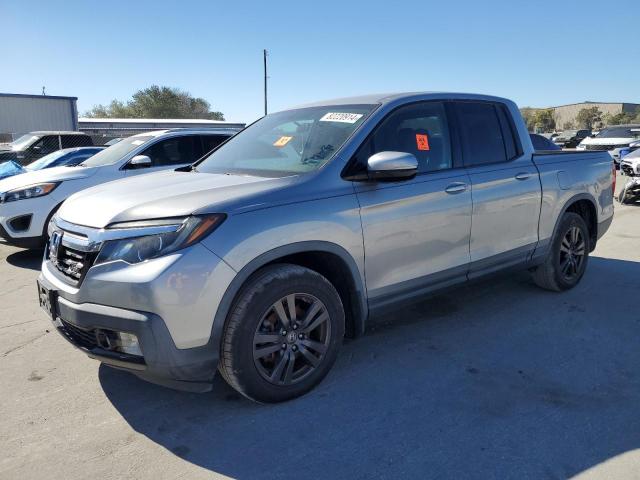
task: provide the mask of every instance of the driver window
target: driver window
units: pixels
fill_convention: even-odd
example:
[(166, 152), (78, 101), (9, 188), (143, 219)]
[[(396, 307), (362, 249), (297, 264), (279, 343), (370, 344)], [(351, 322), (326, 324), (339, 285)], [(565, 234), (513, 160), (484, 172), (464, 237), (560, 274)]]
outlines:
[(365, 141), (356, 154), (358, 164), (365, 168), (367, 160), (373, 154), (385, 151), (393, 151), (410, 153), (414, 155), (418, 161), (418, 173), (438, 171), (452, 167), (452, 160), (448, 126), (444, 104), (440, 102), (423, 102), (400, 107), (385, 118), (370, 137)]
[(39, 155), (45, 155), (53, 152), (59, 150), (59, 144), (57, 136), (45, 136), (38, 141), (32, 145), (31, 150)]

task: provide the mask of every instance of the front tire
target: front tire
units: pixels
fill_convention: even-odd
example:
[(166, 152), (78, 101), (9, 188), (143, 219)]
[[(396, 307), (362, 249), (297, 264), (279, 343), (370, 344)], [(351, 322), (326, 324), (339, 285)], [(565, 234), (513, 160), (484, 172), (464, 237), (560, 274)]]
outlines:
[(534, 281), (539, 287), (549, 290), (559, 292), (573, 288), (578, 284), (585, 272), (591, 247), (588, 228), (583, 218), (576, 213), (568, 212), (563, 215), (551, 245), (551, 249), (544, 263), (536, 268), (533, 274)]
[(340, 297), (331, 283), (317, 272), (296, 265), (277, 264), (266, 267), (253, 276), (242, 289), (230, 312), (223, 336), (219, 369), (226, 381), (236, 390), (251, 400), (268, 403), (285, 401), (305, 394), (313, 388), (326, 376), (336, 359), (344, 334), (345, 315)]

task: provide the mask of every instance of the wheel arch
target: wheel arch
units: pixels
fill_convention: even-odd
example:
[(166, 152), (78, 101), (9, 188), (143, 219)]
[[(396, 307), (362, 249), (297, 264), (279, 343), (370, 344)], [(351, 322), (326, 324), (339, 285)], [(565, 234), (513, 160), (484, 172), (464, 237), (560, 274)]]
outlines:
[(597, 204), (594, 198), (589, 193), (582, 193), (573, 196), (566, 201), (555, 222), (552, 238), (555, 238), (556, 233), (562, 218), (566, 212), (572, 212), (581, 216), (585, 221), (589, 230), (590, 244), (590, 252), (596, 247), (598, 224), (597, 213)]
[(254, 273), (266, 266), (278, 263), (286, 263), (299, 265), (313, 270), (325, 276), (334, 286), (338, 292), (345, 308), (346, 324), (346, 336), (357, 337), (363, 333), (368, 315), (368, 307), (366, 299), (366, 290), (363, 276), (354, 259), (345, 249), (334, 243), (322, 241), (304, 241), (275, 248), (258, 256), (239, 271), (225, 292), (216, 312), (213, 323), (211, 339), (214, 345), (219, 345), (221, 340), (228, 315), (242, 288)]

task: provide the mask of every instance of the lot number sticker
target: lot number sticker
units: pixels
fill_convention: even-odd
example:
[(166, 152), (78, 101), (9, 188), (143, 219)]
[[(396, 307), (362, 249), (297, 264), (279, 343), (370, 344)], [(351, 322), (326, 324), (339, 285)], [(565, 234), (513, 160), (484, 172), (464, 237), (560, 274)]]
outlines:
[(294, 137), (290, 136), (282, 136), (272, 144), (276, 147), (283, 147)]
[(349, 113), (337, 112), (329, 112), (324, 115), (319, 121), (335, 122), (346, 123), (352, 124), (358, 121), (364, 114)]
[(428, 135), (424, 134), (416, 134), (416, 138), (417, 148), (420, 151), (429, 151), (430, 149), (428, 137)]

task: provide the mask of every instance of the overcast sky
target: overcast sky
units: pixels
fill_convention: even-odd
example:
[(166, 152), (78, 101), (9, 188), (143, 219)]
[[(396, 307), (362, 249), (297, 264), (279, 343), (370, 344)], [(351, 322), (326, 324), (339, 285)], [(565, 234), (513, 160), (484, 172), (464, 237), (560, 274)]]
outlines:
[(214, 109), (222, 111), (228, 120), (250, 122), (263, 114), (262, 48), (269, 49), (270, 111), (309, 101), (367, 93), (434, 90), (485, 93), (513, 98), (520, 106), (550, 106), (587, 100), (640, 102), (640, 62), (637, 33), (640, 28), (640, 0), (534, 1), (348, 1), (188, 1), (16, 1), (0, 0), (0, 46), (0, 93), (40, 93), (43, 84), (48, 94), (77, 96), (80, 113), (116, 98), (126, 101), (136, 90), (155, 84), (177, 87), (208, 100)]

